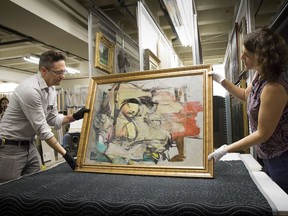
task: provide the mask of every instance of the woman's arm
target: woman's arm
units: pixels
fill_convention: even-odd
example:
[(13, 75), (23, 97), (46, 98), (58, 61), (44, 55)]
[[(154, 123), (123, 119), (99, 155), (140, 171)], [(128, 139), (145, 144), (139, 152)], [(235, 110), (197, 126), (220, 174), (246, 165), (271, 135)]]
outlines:
[(250, 94), (252, 88), (252, 84), (249, 85), (246, 89), (238, 87), (228, 80), (226, 79), (222, 81), (221, 84), (228, 92), (240, 100), (244, 102), (246, 102), (247, 99), (249, 94)]
[(258, 115), (258, 125), (257, 130), (244, 138), (230, 145), (225, 148), (228, 152), (231, 152), (245, 149), (251, 146), (267, 141), (271, 137), (275, 130), (279, 122), (284, 109), (286, 105), (288, 100), (288, 96), (285, 89), (281, 84), (277, 83), (268, 83), (263, 89), (260, 97), (261, 101), (260, 107)]
[[(249, 94), (250, 94), (252, 88), (252, 84), (249, 85), (246, 89), (238, 87), (228, 80), (223, 77), (219, 72), (212, 72), (214, 71), (210, 72), (209, 71), (208, 75), (212, 75), (213, 76), (213, 80), (220, 84), (221, 85), (231, 94), (240, 100), (244, 102), (246, 102), (247, 99)], [(256, 76), (258, 74), (256, 73), (253, 78), (253, 81)]]

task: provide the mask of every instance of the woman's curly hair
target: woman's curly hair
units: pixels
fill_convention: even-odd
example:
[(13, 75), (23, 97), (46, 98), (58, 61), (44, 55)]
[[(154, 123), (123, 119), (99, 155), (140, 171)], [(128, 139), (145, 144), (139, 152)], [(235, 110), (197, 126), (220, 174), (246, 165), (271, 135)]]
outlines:
[(271, 29), (264, 27), (253, 32), (249, 34), (244, 37), (243, 43), (246, 49), (250, 52), (256, 54), (257, 63), (256, 64), (261, 67), (265, 79), (269, 81), (273, 81), (277, 80), (281, 73), (287, 71), (287, 46), (284, 39), (279, 35), (273, 32)]

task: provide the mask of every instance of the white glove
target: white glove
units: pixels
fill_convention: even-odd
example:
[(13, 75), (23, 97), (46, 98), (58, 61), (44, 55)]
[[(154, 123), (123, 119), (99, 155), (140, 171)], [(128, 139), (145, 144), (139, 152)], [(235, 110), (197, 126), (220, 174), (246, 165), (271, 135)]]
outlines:
[(207, 73), (209, 74), (207, 75), (212, 75), (213, 76), (213, 80), (220, 84), (223, 83), (221, 82), (225, 80), (225, 79), (219, 72), (211, 71)]
[(223, 156), (227, 154), (227, 150), (225, 149), (227, 145), (222, 145), (221, 147), (216, 150), (212, 153), (208, 155), (208, 160), (212, 160), (210, 159), (214, 158), (214, 162), (218, 162)]

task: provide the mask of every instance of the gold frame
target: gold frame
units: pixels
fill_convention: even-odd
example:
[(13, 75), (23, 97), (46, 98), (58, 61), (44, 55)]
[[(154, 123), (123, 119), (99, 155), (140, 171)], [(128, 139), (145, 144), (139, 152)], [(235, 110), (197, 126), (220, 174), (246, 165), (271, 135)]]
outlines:
[(158, 60), (158, 57), (149, 49), (145, 49), (144, 52), (144, 70), (155, 70), (160, 69), (160, 64), (161, 62), (159, 58)]
[[(86, 105), (90, 110), (84, 117), (79, 145), (77, 155), (77, 162), (76, 171), (83, 172), (110, 173), (117, 174), (164, 176), (213, 178), (214, 169), (213, 160), (208, 161), (207, 157), (213, 150), (213, 106), (212, 77), (207, 74), (212, 69), (211, 65), (201, 65), (196, 66), (156, 70), (118, 74), (112, 74), (104, 76), (93, 77), (90, 83)], [(98, 149), (99, 137), (101, 132), (106, 132), (107, 125), (105, 123), (105, 130), (100, 131), (97, 138), (96, 132), (99, 131), (103, 116), (103, 110), (114, 110), (117, 106), (119, 112), (114, 112), (111, 118), (116, 120), (115, 113), (120, 113), (120, 97), (119, 88), (113, 92), (110, 85), (128, 85), (131, 83), (134, 85), (144, 83), (151, 85), (151, 82), (157, 82), (159, 79), (165, 87), (169, 82), (172, 89), (180, 83), (185, 83), (185, 86), (189, 86), (189, 93), (200, 99), (201, 111), (200, 117), (200, 122), (202, 129), (200, 138), (188, 136), (190, 140), (184, 145), (194, 149), (188, 151), (197, 156), (201, 150), (200, 161), (193, 156), (193, 161), (199, 162), (199, 166), (192, 166), (190, 161), (186, 161), (186, 165), (181, 165), (183, 162), (169, 160), (165, 165), (158, 163), (149, 164), (137, 163), (131, 163), (127, 164), (110, 162), (105, 162), (98, 160), (92, 159), (92, 153), (91, 149)], [(106, 94), (105, 90), (113, 96), (108, 107), (103, 105), (108, 103), (103, 103)], [(184, 122), (190, 127), (191, 122), (187, 111)], [(138, 93), (129, 89), (124, 95), (130, 94), (135, 97)], [(109, 139), (107, 146), (114, 145), (116, 139)], [(142, 139), (137, 144), (148, 146)], [(186, 149), (185, 157), (191, 157)], [(187, 103), (193, 100), (188, 96), (189, 99), (185, 98)], [(118, 122), (112, 120), (116, 129)], [(117, 143), (117, 147), (122, 145), (122, 141)], [(187, 139), (182, 138), (183, 146)], [(98, 156), (104, 154), (97, 150)], [(141, 132), (144, 131), (143, 127), (139, 127)], [(193, 86), (197, 86), (197, 92)], [(114, 154), (119, 151), (114, 150)], [(115, 91), (118, 96), (115, 96)], [(159, 141), (157, 139), (152, 141)]]
[[(111, 74), (112, 72), (113, 74), (113, 67), (114, 55), (114, 51), (115, 45), (106, 38), (101, 32), (97, 32), (96, 35), (95, 54), (95, 60), (94, 65), (95, 67), (100, 69)], [(107, 56), (104, 57), (106, 58), (101, 58), (101, 55), (100, 50), (104, 48), (107, 53), (108, 51)]]
[(240, 67), (239, 60), (242, 60), (240, 59), (239, 58), (239, 38), (238, 23), (236, 22), (235, 21), (234, 26), (230, 40), (231, 51), (230, 55), (230, 59), (231, 67), (230, 69), (232, 77), (232, 81), (235, 85), (239, 80), (239, 76), (241, 71), (240, 72)]

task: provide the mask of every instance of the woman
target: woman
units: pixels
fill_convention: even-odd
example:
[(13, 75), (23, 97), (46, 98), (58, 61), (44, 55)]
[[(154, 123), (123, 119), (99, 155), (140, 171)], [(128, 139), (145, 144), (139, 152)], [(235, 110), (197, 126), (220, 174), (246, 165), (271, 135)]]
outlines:
[(241, 58), (245, 65), (245, 70), (253, 70), (255, 74), (251, 83), (246, 89), (239, 88), (229, 81), (223, 78), (218, 73), (213, 73), (213, 79), (224, 87), (230, 93), (239, 99), (247, 102), (247, 110), (252, 133), (242, 139), (231, 144), (222, 146), (208, 156), (208, 160), (213, 159), (217, 161), (228, 152), (232, 152), (242, 150), (250, 147), (254, 145), (258, 156), (263, 160), (265, 170), (270, 177), (274, 181), (288, 194), (288, 100), (287, 46), (282, 38), (271, 30), (267, 28), (262, 28), (249, 34), (244, 38), (243, 45), (243, 54)]
[(4, 97), (0, 99), (0, 122), (2, 118), (9, 102), (9, 100), (5, 97)]

